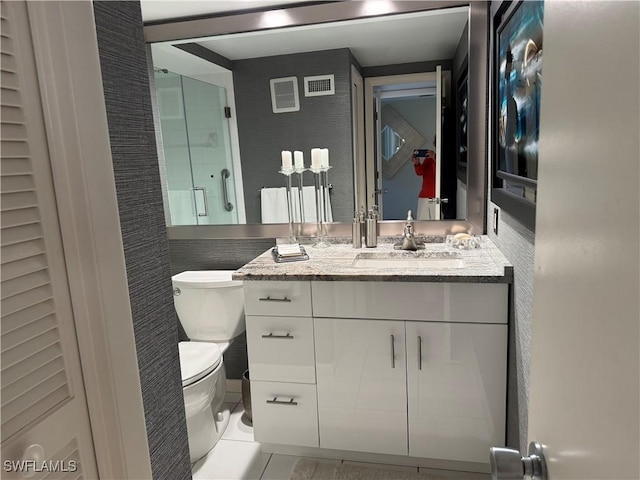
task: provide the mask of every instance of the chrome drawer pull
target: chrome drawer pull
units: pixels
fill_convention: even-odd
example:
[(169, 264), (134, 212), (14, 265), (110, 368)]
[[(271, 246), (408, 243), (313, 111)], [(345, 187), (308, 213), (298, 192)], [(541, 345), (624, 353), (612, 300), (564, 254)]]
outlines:
[(262, 338), (284, 339), (294, 339), (294, 336), (293, 336), (288, 333), (285, 335), (275, 335), (272, 333), (267, 334), (269, 335), (262, 335)]
[(292, 398), (288, 401), (281, 401), (276, 399), (279, 397), (274, 397), (273, 400), (266, 400), (266, 403), (269, 404), (287, 405), (292, 406), (296, 406), (299, 404), (293, 400), (295, 399), (293, 398)]
[(392, 369), (395, 369), (395, 342), (394, 335), (390, 335), (391, 345), (391, 363)]
[(289, 304), (292, 300), (286, 297), (282, 298), (272, 298), (269, 296), (265, 297), (267, 298), (259, 298), (259, 301), (263, 301), (280, 302), (289, 302)]

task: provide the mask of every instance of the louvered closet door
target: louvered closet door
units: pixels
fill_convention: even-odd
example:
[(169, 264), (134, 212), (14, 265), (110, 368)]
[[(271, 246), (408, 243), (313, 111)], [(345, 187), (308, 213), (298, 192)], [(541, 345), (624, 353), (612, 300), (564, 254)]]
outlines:
[(3, 2), (1, 6), (1, 171), (1, 408), (2, 478), (24, 478), (20, 471), (29, 468), (33, 474), (34, 464), (12, 462), (22, 460), (26, 450), (28, 459), (43, 453), (44, 464), (36, 463), (36, 474), (31, 478), (97, 478), (95, 456), (83, 383), (56, 206), (26, 6), (24, 2)]

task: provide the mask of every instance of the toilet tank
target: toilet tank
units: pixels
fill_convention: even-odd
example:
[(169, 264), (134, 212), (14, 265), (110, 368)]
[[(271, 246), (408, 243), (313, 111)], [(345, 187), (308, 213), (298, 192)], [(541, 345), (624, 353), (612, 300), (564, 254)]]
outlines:
[(218, 342), (228, 342), (245, 331), (244, 302), (242, 281), (232, 281), (232, 271), (218, 271), (185, 271), (172, 277), (175, 308), (182, 326), (191, 340)]

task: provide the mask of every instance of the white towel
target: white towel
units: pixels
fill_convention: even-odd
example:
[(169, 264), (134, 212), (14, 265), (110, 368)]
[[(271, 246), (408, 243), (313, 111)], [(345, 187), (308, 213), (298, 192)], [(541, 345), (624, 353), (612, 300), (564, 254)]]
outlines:
[(169, 207), (171, 216), (171, 225), (197, 225), (197, 218), (195, 212), (194, 198), (192, 190), (168, 190)]
[[(272, 223), (289, 223), (287, 206), (286, 191), (285, 187), (278, 188), (265, 188), (261, 189), (261, 211), (263, 224)], [(307, 223), (316, 223), (316, 205), (315, 188), (312, 186), (303, 186), (304, 220)], [(300, 207), (299, 203), (298, 187), (292, 187), (292, 199), (294, 218), (294, 222), (300, 222)], [(325, 201), (327, 208), (327, 222), (333, 222), (330, 195), (326, 195)]]

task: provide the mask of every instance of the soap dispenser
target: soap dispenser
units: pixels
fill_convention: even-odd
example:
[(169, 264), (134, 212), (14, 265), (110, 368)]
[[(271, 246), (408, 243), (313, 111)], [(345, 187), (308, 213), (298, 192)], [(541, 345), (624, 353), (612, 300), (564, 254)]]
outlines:
[(377, 231), (378, 217), (377, 206), (373, 206), (369, 211), (367, 220), (366, 221), (366, 248), (372, 248), (377, 246)]
[(360, 213), (356, 210), (354, 215), (352, 229), (352, 238), (353, 248), (362, 248), (362, 224), (364, 220), (364, 213)]

